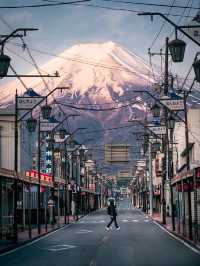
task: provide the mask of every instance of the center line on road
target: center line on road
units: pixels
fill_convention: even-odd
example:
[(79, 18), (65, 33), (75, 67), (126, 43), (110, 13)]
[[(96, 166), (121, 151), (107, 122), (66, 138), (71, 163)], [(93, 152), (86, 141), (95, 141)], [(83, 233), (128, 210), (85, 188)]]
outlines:
[(90, 262), (90, 266), (96, 266), (96, 262), (97, 261), (93, 260)]

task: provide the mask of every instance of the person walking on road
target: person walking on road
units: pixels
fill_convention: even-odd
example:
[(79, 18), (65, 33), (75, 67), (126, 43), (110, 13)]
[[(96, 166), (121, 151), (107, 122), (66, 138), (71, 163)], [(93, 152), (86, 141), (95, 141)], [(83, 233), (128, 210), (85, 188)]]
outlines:
[(108, 214), (109, 214), (111, 219), (106, 228), (106, 230), (109, 230), (112, 223), (114, 222), (116, 229), (117, 230), (121, 229), (120, 228), (118, 224), (117, 223), (117, 219), (116, 221), (117, 214), (115, 202), (114, 200), (110, 200), (110, 203), (107, 209)]

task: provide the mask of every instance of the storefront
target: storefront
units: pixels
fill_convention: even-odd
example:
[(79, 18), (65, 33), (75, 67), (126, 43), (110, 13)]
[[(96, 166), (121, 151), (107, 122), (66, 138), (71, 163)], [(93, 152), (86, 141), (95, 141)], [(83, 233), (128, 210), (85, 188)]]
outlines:
[(178, 232), (186, 236), (188, 235), (189, 227), (188, 229), (189, 223), (189, 216), (190, 212), (189, 209), (191, 205), (192, 227), (193, 240), (200, 242), (200, 168), (195, 168), (195, 169), (182, 173), (176, 176), (172, 180), (172, 186), (174, 198), (174, 211), (176, 222), (176, 228)]
[[(36, 171), (28, 171), (18, 177), (17, 182), (17, 188), (16, 203), (17, 207), (16, 212), (18, 233), (23, 232), (27, 232), (27, 238), (31, 236), (31, 230), (37, 227), (38, 221), (38, 176)], [(14, 185), (15, 179), (14, 172), (9, 170), (4, 169), (0, 169), (0, 239), (8, 240), (12, 240), (14, 235)], [(45, 174), (41, 174), (40, 186), (41, 212), (41, 217), (40, 221), (42, 225), (46, 226), (48, 222), (48, 217), (50, 212), (48, 204), (48, 201), (51, 195), (51, 188), (53, 185), (52, 181), (51, 176)]]

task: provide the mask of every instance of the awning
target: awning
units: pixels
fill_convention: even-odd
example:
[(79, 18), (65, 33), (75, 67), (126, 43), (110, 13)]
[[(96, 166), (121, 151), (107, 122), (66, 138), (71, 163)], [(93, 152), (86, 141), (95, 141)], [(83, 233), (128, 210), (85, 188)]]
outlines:
[(182, 157), (184, 157), (188, 154), (186, 153), (191, 150), (194, 144), (195, 143), (189, 143), (188, 146), (188, 150), (186, 147), (181, 154)]

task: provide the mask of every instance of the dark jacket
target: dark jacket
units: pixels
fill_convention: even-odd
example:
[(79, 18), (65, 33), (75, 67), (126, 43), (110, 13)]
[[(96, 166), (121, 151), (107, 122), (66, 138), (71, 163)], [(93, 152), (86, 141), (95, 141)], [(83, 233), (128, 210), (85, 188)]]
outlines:
[(111, 204), (112, 205), (108, 206), (108, 214), (111, 216), (117, 216), (116, 206), (115, 208), (115, 206)]

